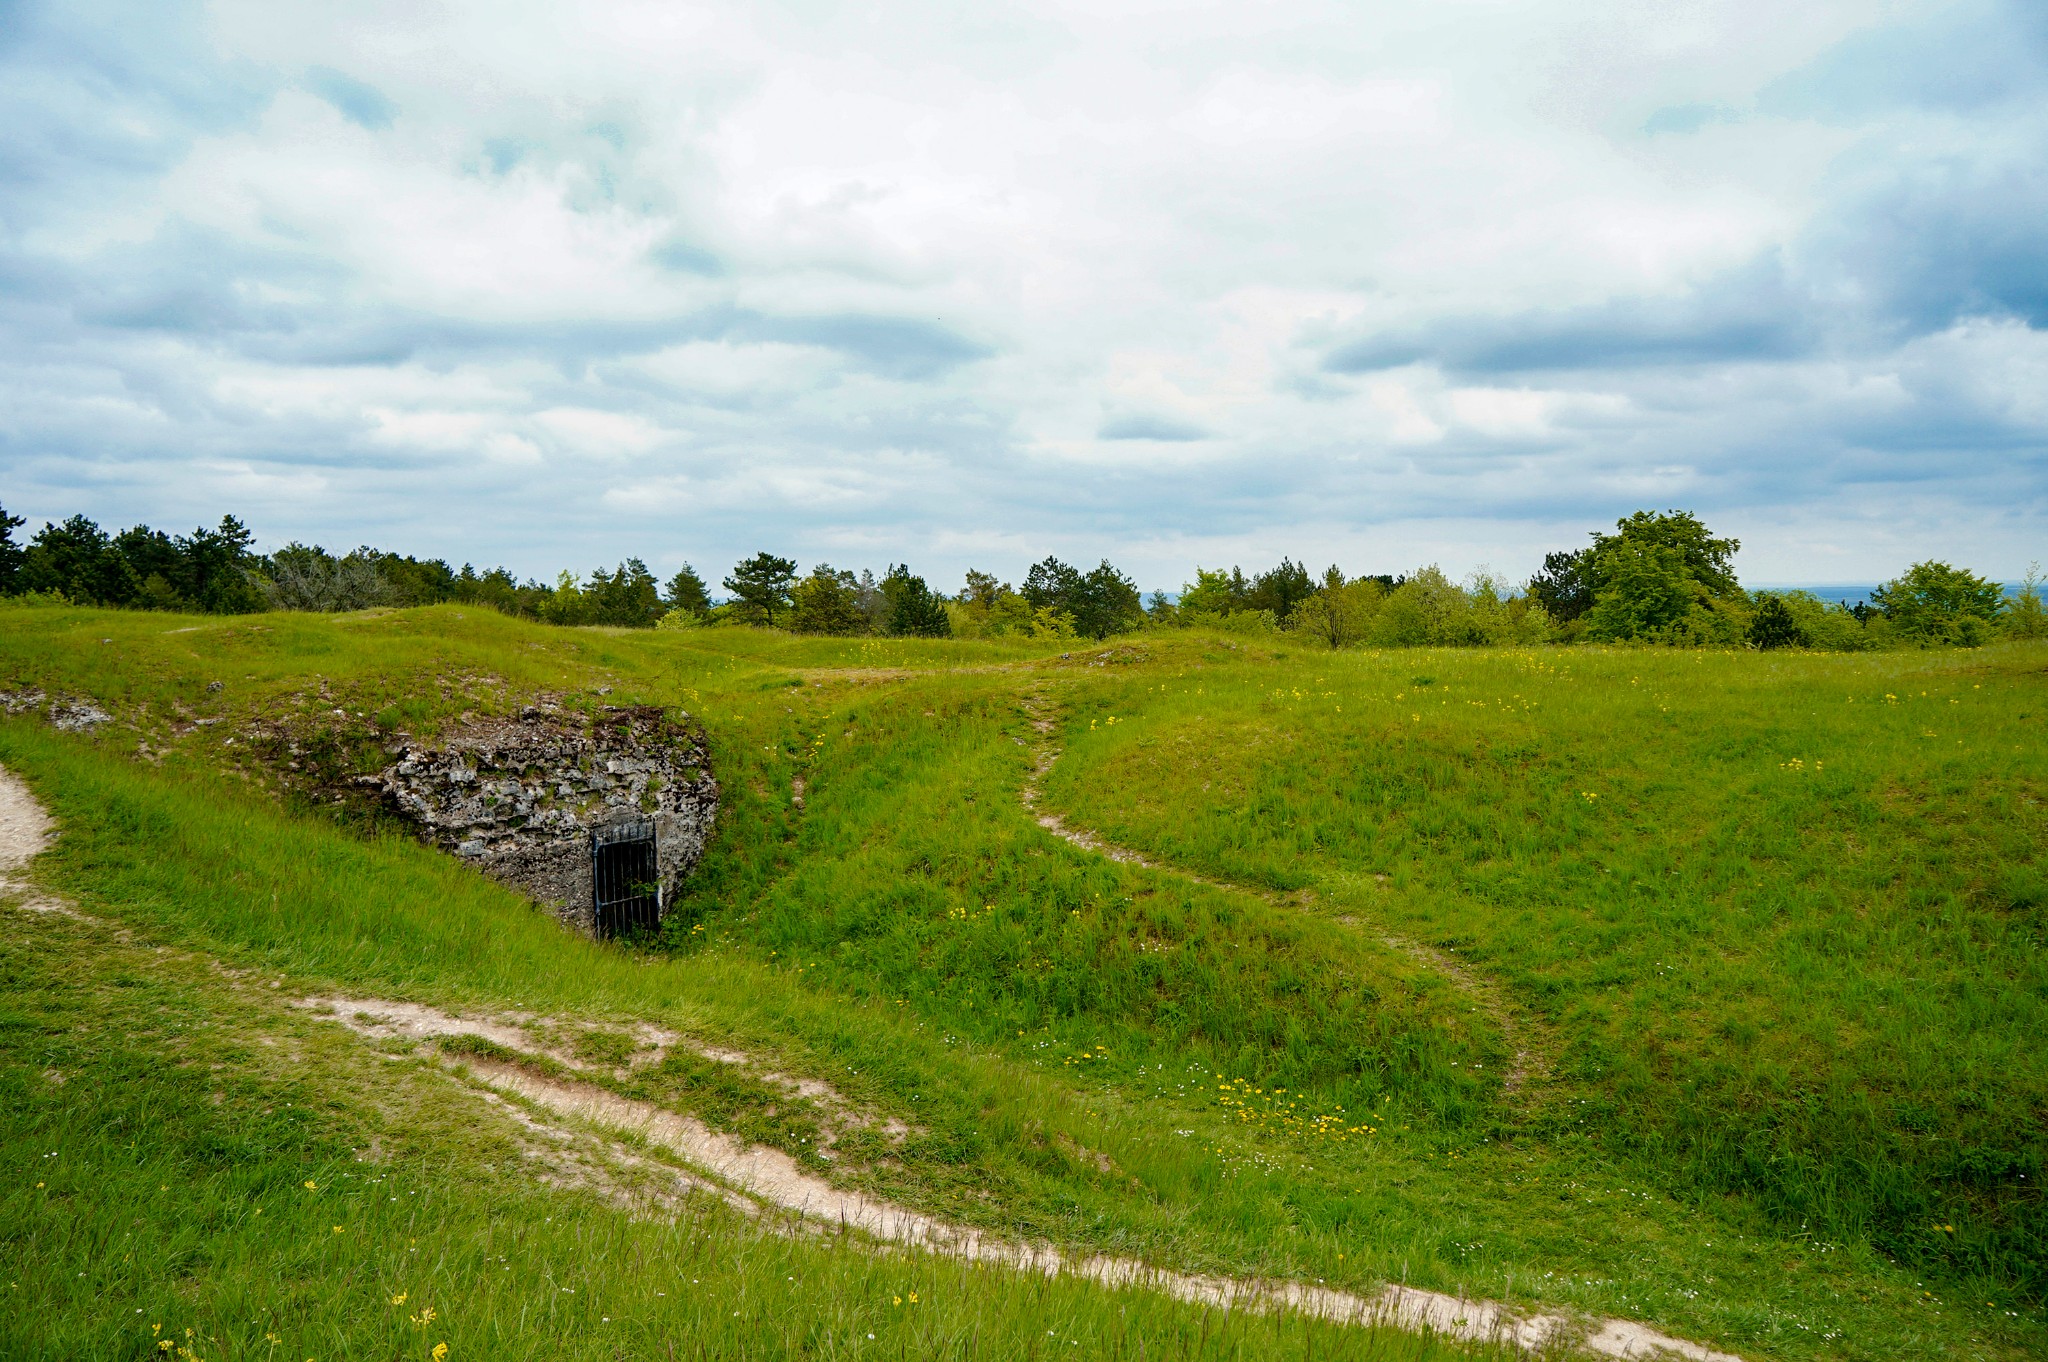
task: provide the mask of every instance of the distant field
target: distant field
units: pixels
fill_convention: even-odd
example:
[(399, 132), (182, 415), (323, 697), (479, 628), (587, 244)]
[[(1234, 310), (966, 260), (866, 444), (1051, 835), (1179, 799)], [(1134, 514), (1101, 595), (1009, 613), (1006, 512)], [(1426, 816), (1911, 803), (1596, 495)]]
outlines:
[[(1046, 1356), (1127, 1356), (1145, 1332), (1156, 1356), (1425, 1355), (1418, 1339), (1236, 1319), (1226, 1340), (1193, 1308), (1141, 1297), (782, 1240), (715, 1212), (659, 1226), (521, 1175), (487, 1117), (417, 1056), (394, 1064), (201, 966), (202, 956), (281, 982), (278, 996), (325, 990), (668, 1027), (826, 1079), (915, 1134), (832, 1165), (831, 1178), (987, 1230), (1194, 1270), (1301, 1278), (1367, 1291), (1386, 1280), (1633, 1317), (1749, 1357), (2024, 1357), (2048, 1349), (2041, 1318), (2048, 971), (2041, 963), (2048, 647), (1839, 657), (1615, 651), (1321, 653), (1175, 633), (1096, 646), (796, 639), (768, 632), (555, 630), (447, 607), (357, 616), (217, 619), (34, 609), (0, 617), (0, 684), (90, 693), (118, 716), (92, 738), (0, 722), (0, 761), (27, 777), (66, 828), (41, 877), (135, 937), (15, 912), (5, 948), (6, 1221), (0, 1325), (21, 1355), (120, 1354), (135, 1320), (180, 1311), (244, 1331), (219, 1356), (257, 1355), (259, 1304), (327, 1332), (317, 1356), (389, 1356), (429, 1337), (392, 1321), (410, 1249), (435, 1243), (455, 1356), (658, 1356), (662, 1343), (765, 1355), (1027, 1355), (1039, 1337), (1082, 1340)], [(597, 946), (359, 811), (311, 806), (235, 739), (254, 718), (331, 719), (335, 768), (376, 761), (378, 733), (602, 686), (613, 701), (681, 704), (706, 722), (727, 800), (715, 845), (653, 954)], [(327, 1214), (285, 1192), (375, 1146), (377, 1175), (439, 1190), (408, 1219), (310, 1245)], [(709, 1245), (745, 1322), (793, 1312), (815, 1329), (741, 1333), (701, 1298), (634, 1297), (641, 1333), (611, 1343), (560, 1287), (586, 1292), (695, 1273)], [(914, 1265), (947, 1312), (922, 1335), (864, 1325)], [(1153, 862), (1116, 861), (1041, 828), (1019, 799), (1042, 757), (1039, 809)], [(298, 1218), (292, 1236), (258, 1236), (232, 1209), (249, 1187)], [(733, 1126), (747, 1113), (687, 1086), (664, 1099)]]

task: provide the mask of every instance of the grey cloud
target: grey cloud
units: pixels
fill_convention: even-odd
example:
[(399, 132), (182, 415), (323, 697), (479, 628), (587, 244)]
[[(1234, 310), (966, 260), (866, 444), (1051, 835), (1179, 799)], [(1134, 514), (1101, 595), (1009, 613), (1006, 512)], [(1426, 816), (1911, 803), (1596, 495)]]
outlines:
[(840, 313), (811, 316), (777, 317), (754, 314), (736, 318), (727, 333), (737, 338), (787, 342), (817, 346), (837, 351), (855, 364), (877, 374), (912, 380), (935, 378), (960, 365), (990, 357), (995, 351), (942, 324), (915, 319), (854, 313)]
[(337, 262), (294, 249), (255, 244), (174, 220), (147, 241), (112, 247), (79, 264), (0, 249), (0, 280), (9, 281), (8, 298), (0, 301), (0, 320), (34, 299), (63, 304), (75, 326), (180, 334), (202, 345), (273, 363), (311, 365), (388, 365), (423, 358), (538, 357), (567, 367), (701, 339), (788, 343), (834, 351), (856, 370), (907, 382), (933, 382), (959, 366), (994, 354), (992, 348), (936, 321), (859, 311), (778, 315), (717, 300), (649, 316), (494, 319), (417, 312), (384, 303), (356, 301), (353, 275)]
[(1822, 277), (1851, 282), (1858, 292), (1878, 300), (1888, 318), (1909, 335), (1939, 330), (1966, 316), (2001, 315), (2020, 318), (2035, 326), (2048, 325), (2048, 159), (2048, 127), (2019, 138), (2015, 149), (1973, 160), (1951, 155), (1932, 159), (1874, 154), (1859, 170), (1850, 198), (1811, 232), (1809, 250)]
[(1788, 287), (1775, 255), (1674, 298), (1624, 299), (1587, 307), (1500, 317), (1455, 317), (1409, 329), (1365, 335), (1331, 349), (1323, 366), (1334, 373), (1355, 374), (1426, 362), (1460, 373), (1484, 375), (1646, 367), (1787, 359), (1810, 351), (1817, 339), (1803, 303)]
[(1870, 355), (1976, 317), (2005, 317), (2048, 328), (2048, 120), (2009, 127), (1973, 153), (1919, 151), (1910, 137), (1875, 139), (1839, 164), (1827, 183), (1824, 204), (1797, 239), (1738, 268), (1706, 279), (1680, 295), (1624, 298), (1572, 309), (1435, 318), (1419, 324), (1357, 335), (1326, 350), (1322, 366), (1331, 373), (1355, 374), (1428, 362), (1457, 375), (1506, 375), (1790, 361), (1821, 354)]
[(136, 177), (157, 173), (176, 161), (196, 136), (244, 124), (261, 110), (277, 81), (246, 64), (223, 61), (204, 40), (199, 5), (179, 0), (139, 8), (83, 2), (74, 6), (17, 4), (0, 23), (0, 124), (8, 130), (0, 146), (0, 220), (19, 230), (54, 210), (105, 203)]

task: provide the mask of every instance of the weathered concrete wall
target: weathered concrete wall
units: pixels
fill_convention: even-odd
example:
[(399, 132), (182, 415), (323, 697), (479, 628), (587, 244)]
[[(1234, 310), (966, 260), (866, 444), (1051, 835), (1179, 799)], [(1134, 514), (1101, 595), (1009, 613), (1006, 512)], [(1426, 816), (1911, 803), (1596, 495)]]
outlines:
[(429, 840), (531, 897), (583, 931), (594, 930), (590, 830), (633, 818), (652, 818), (657, 828), (658, 866), (666, 904), (702, 854), (716, 815), (718, 795), (701, 729), (656, 707), (605, 707), (590, 715), (547, 705), (526, 708), (518, 718), (472, 722), (429, 745), (408, 741), (392, 751), (398, 759), (370, 781)]

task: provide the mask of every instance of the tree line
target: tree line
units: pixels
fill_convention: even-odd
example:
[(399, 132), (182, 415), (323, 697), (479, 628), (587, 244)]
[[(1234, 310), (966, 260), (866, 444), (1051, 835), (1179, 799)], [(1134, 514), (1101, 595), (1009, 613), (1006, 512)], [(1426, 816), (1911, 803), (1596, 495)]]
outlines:
[(1457, 583), (1433, 565), (1402, 574), (1349, 575), (1334, 564), (1317, 575), (1290, 557), (1264, 572), (1199, 568), (1176, 599), (1158, 591), (1146, 602), (1131, 579), (1105, 559), (1087, 571), (1050, 556), (1030, 568), (1019, 586), (974, 569), (956, 594), (935, 589), (906, 565), (891, 564), (881, 576), (822, 564), (799, 576), (797, 561), (763, 551), (733, 566), (721, 601), (688, 563), (663, 584), (638, 557), (581, 577), (564, 570), (550, 583), (362, 546), (341, 555), (295, 541), (266, 556), (253, 551), (254, 537), (234, 515), (183, 536), (138, 526), (113, 534), (82, 515), (46, 525), (24, 544), (14, 537), (25, 522), (0, 508), (0, 595), (129, 608), (234, 614), (272, 609), (326, 611), (463, 602), (553, 624), (678, 629), (740, 624), (825, 636), (1105, 638), (1142, 629), (1211, 628), (1247, 634), (1291, 634), (1327, 647), (1474, 646), (1586, 642), (1844, 650), (1899, 646), (1974, 646), (1999, 637), (2048, 638), (2036, 570), (2016, 596), (1995, 581), (1940, 561), (1919, 562), (1857, 604), (1823, 601), (1808, 591), (1745, 591), (1732, 566), (1740, 541), (1717, 537), (1690, 511), (1635, 512), (1582, 547), (1549, 553), (1539, 573), (1520, 585), (1483, 571)]
[(364, 546), (339, 555), (295, 541), (266, 556), (253, 551), (254, 536), (237, 516), (224, 516), (217, 527), (178, 536), (140, 525), (113, 534), (81, 514), (46, 525), (24, 544), (15, 539), (25, 520), (0, 508), (0, 596), (38, 596), (97, 606), (224, 614), (274, 610), (336, 611), (460, 602), (491, 606), (509, 614), (556, 623), (651, 627), (670, 607), (645, 564), (636, 558), (581, 579), (565, 571), (554, 584), (520, 580), (503, 567), (480, 571), (468, 563), (458, 569), (439, 559), (421, 559)]

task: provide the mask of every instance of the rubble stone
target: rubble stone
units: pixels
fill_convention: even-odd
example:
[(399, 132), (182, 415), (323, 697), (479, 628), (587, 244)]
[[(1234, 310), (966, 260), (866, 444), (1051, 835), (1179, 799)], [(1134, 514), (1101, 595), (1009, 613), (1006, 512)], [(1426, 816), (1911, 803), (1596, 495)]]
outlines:
[(406, 740), (387, 750), (397, 759), (378, 774), (360, 780), (379, 789), (392, 808), (415, 825), (423, 838), (524, 893), (583, 931), (593, 930), (591, 831), (632, 819), (651, 819), (656, 827), (657, 864), (665, 906), (702, 854), (716, 815), (718, 794), (701, 728), (656, 706), (605, 707), (588, 714), (549, 705), (525, 708), (516, 719), (475, 719), (427, 744)]

